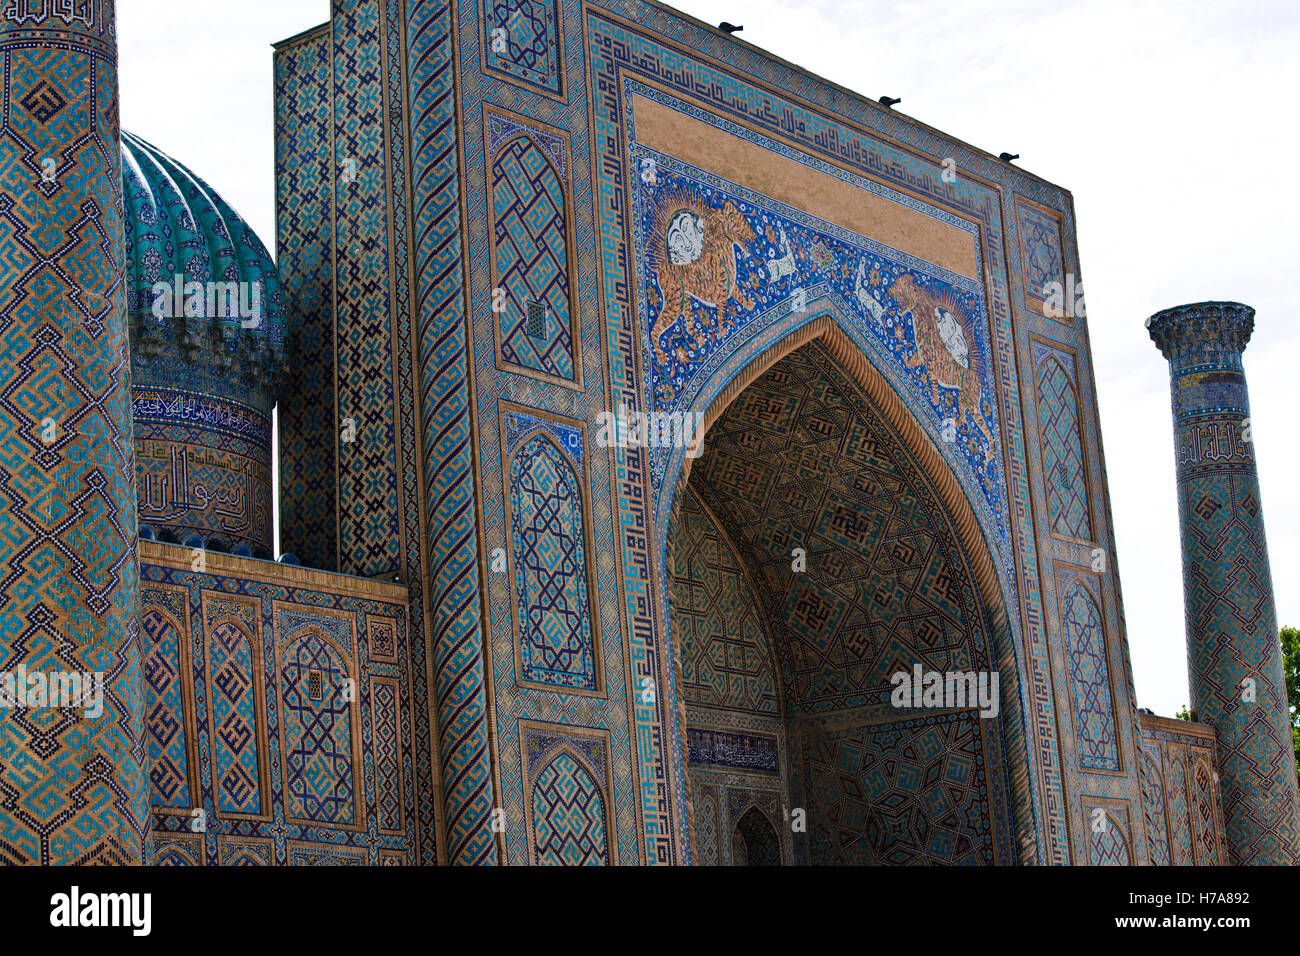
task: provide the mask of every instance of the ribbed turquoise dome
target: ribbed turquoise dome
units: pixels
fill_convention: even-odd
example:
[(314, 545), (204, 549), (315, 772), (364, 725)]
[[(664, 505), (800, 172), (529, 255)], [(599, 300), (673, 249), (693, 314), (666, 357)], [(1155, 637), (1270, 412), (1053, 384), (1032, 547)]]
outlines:
[(245, 221), (203, 181), (174, 159), (125, 131), (121, 142), (126, 241), (126, 272), (140, 535), (192, 546), (268, 557), (272, 539), (271, 416), (282, 375), (286, 330), (280, 280), (270, 254)]
[[(271, 256), (247, 223), (197, 175), (143, 139), (122, 131), (122, 161), (127, 249), (128, 310), (130, 314), (134, 380), (169, 385), (193, 384), (208, 392), (246, 402), (268, 414), (275, 400), (285, 348), (284, 312), (280, 281)], [(203, 283), (201, 315), (186, 314), (186, 303), (197, 305), (199, 299), (186, 297), (185, 282)], [(165, 295), (158, 291), (163, 284), (172, 290)]]

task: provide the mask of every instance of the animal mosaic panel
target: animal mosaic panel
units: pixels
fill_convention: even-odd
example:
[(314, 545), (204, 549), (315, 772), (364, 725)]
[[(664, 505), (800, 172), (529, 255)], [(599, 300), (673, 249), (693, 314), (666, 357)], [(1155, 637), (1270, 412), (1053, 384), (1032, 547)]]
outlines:
[(481, 0), (485, 9), (482, 40), (486, 70), (502, 74), (517, 84), (552, 95), (560, 95), (563, 91), (563, 72), (562, 27), (558, 0)]
[[(370, 621), (380, 621), (405, 634), (407, 594), (400, 586), (207, 553), (204, 571), (192, 570), (190, 551), (145, 541), (141, 601), (148, 632), (155, 635), (146, 685), (149, 736), (175, 765), (187, 751), (189, 766), (153, 776), (154, 839), (187, 836), (193, 808), (206, 811), (207, 832), (198, 837), (201, 861), (224, 865), (379, 864), (381, 856), (409, 860), (414, 849), (411, 703), (404, 641), (392, 661), (376, 661), (369, 651)], [(183, 751), (173, 741), (193, 725), (195, 740)], [(181, 663), (173, 679), (162, 654)], [(183, 800), (179, 780), (188, 780), (188, 797)], [(197, 719), (188, 724), (188, 706)]]
[(561, 135), (492, 110), (486, 116), (490, 162), (490, 194), (494, 309), (500, 361), (507, 368), (539, 373), (545, 380), (571, 384), (581, 380), (581, 363), (574, 359), (576, 330), (570, 290), (569, 218), (566, 180), (567, 142)]
[[(897, 388), (904, 392), (944, 446), (997, 539), (1006, 541), (1006, 494), (987, 316), (979, 284), (789, 207), (653, 150), (634, 145), (631, 155), (634, 170), (653, 170), (653, 176), (638, 175), (634, 198), (644, 357), (650, 404), (658, 411), (684, 411), (709, 398), (719, 369), (726, 369), (741, 347), (769, 328), (790, 328), (827, 311), (853, 331)], [(657, 483), (668, 468), (668, 455), (660, 454), (654, 465)], [(657, 94), (629, 82), (628, 92), (655, 99)], [(863, 179), (854, 183), (879, 194), (883, 188)]]
[(988, 764), (978, 714), (967, 710), (861, 727), (805, 733), (800, 741), (804, 791), (808, 809), (808, 841), (813, 865), (939, 865), (994, 864), (995, 844), (988, 793)]
[(583, 437), (581, 428), (514, 410), (503, 410), (504, 450), (509, 491), (507, 503), (512, 546), (511, 563), (515, 587), (515, 613), (521, 681), (592, 693), (599, 689), (600, 668), (591, 610), (593, 605), (588, 570), (588, 539), (584, 509), (585, 490), (582, 478)]
[(1092, 540), (1088, 485), (1081, 442), (1075, 358), (1068, 352), (1035, 340), (1034, 347), (1038, 422), (1050, 528), (1053, 533), (1082, 540)]
[(1174, 720), (1144, 714), (1139, 716), (1142, 770), (1141, 781), (1148, 841), (1154, 865), (1225, 865), (1229, 862), (1217, 765), (1217, 743), (1214, 731), (1206, 725)]
[(603, 733), (571, 728), (524, 724), (520, 727), (529, 792), (530, 835), (534, 864), (578, 866), (608, 865), (610, 861), (610, 833), (608, 815), (608, 745)]
[[(892, 687), (890, 676), (919, 662), (927, 671), (982, 670), (989, 666), (988, 639), (979, 600), (948, 518), (927, 480), (867, 401), (820, 345), (809, 345), (785, 357), (742, 393), (710, 430), (705, 451), (692, 470), (691, 481), (735, 542), (754, 576), (768, 620), (781, 622), (778, 654), (790, 713), (823, 712), (886, 703)], [(805, 552), (806, 570), (796, 571), (791, 556), (796, 547)]]
[(670, 618), (681, 661), (681, 692), (689, 704), (776, 716), (780, 714), (770, 641), (766, 635), (764, 613), (750, 584), (742, 562), (724, 533), (693, 489), (683, 491), (677, 526), (671, 537)]
[(1102, 611), (1096, 596), (1096, 577), (1063, 569), (1059, 572), (1061, 612), (1061, 639), (1065, 650), (1070, 689), (1070, 699), (1073, 703), (1077, 761), (1080, 769), (1118, 772), (1121, 768), (1111, 681)]

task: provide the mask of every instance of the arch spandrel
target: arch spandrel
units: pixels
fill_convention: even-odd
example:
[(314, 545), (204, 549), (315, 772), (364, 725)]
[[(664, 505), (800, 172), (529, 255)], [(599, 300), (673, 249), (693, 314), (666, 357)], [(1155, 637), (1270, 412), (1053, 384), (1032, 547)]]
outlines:
[[(771, 362), (833, 325), (858, 349), (844, 354), (856, 376), (878, 402), (898, 403), (891, 425), (906, 417), (938, 452), (933, 473), (952, 473), (996, 558), (1006, 603), (1010, 603), (1014, 573), (1001, 420), (992, 343), (983, 288), (975, 281), (861, 237), (647, 149), (644, 161), (654, 162), (655, 186), (637, 193), (634, 214), (638, 243), (637, 281), (644, 408), (656, 413), (705, 413), (722, 406)], [(681, 449), (651, 449), (651, 480), (656, 499), (656, 544), (660, 553), (677, 471), (689, 460)]]

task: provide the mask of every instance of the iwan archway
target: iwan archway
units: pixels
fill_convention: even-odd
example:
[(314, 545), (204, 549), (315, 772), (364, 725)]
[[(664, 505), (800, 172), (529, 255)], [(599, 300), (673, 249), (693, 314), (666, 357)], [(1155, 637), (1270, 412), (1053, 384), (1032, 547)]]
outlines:
[[(1019, 859), (1013, 819), (1028, 812), (1018, 676), (998, 576), (970, 505), (937, 448), (860, 349), (830, 317), (822, 317), (792, 332), (761, 354), (713, 397), (701, 457), (686, 460), (663, 492), (673, 496), (665, 543), (666, 600), (686, 749), (693, 861), (705, 864), (773, 864), (772, 831), (782, 864), (995, 864)], [(914, 674), (984, 674), (985, 708), (972, 692), (962, 701), (908, 698), (916, 706), (896, 707), (894, 674)]]

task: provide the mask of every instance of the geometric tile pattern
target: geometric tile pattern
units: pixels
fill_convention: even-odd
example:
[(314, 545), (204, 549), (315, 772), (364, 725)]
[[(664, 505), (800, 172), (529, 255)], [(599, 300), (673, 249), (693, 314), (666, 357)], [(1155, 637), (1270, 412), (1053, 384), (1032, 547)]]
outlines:
[(1091, 526), (1087, 488), (1079, 430), (1077, 395), (1070, 369), (1074, 367), (1073, 356), (1035, 342), (1035, 354), (1041, 354), (1036, 370), (1038, 423), (1040, 432), (1050, 527), (1055, 534), (1091, 541)]
[[(549, 134), (523, 127), (515, 137), (497, 148), (492, 158), (491, 187), (494, 287), (504, 290), (503, 310), (497, 316), (501, 331), (501, 360), (508, 366), (520, 366), (564, 380), (575, 379), (569, 283), (567, 204), (566, 191), (554, 164), (537, 144)], [(530, 320), (530, 309), (540, 312), (542, 321), (536, 328)]]
[(1051, 295), (1045, 288), (1051, 283), (1059, 283), (1064, 291), (1064, 270), (1059, 223), (1055, 218), (1026, 203), (1016, 201), (1024, 276), (1024, 296), (1027, 307), (1043, 312), (1043, 304)]
[(95, 3), (67, 4), (6, 4), (0, 27), (3, 90), (0, 94), (0, 253), (6, 279), (0, 287), (0, 442), (4, 531), (0, 539), (0, 669), (103, 674), (104, 714), (86, 721), (74, 707), (9, 710), (0, 721), (0, 864), (143, 863), (150, 800), (139, 637), (133, 445), (122, 254), (124, 241), (114, 3)]
[(1214, 731), (1206, 725), (1139, 714), (1141, 781), (1148, 843), (1152, 865), (1225, 865), (1228, 861), (1225, 843), (1219, 781), (1215, 768), (1217, 746)]
[(141, 631), (147, 651), (143, 670), (146, 694), (146, 723), (148, 734), (152, 804), (153, 808), (188, 809), (194, 806), (189, 787), (189, 760), (186, 719), (187, 708), (182, 699), (184, 677), (180, 644), (184, 633), (174, 617), (153, 606), (142, 613)]
[(428, 561), (430, 650), (413, 641), (413, 650), (428, 654), (434, 676), (442, 786), (445, 800), (446, 861), (458, 864), (491, 864), (498, 860), (498, 844), (491, 828), (495, 798), (489, 746), (488, 709), (480, 616), (481, 587), (475, 515), (469, 384), (462, 264), (461, 200), (450, 6), (441, 0), (409, 0), (405, 5), (406, 68), (409, 105), (412, 226), (413, 320), (418, 331), (418, 385), (422, 420)]
[(339, 428), (334, 387), (335, 363), (333, 239), (334, 234), (331, 90), (331, 43), (328, 31), (276, 52), (275, 59), (277, 226), (276, 256), (284, 287), (288, 320), (294, 328), (284, 392), (294, 397), (278, 408), (280, 537), (283, 550), (295, 555), (307, 567), (336, 570), (338, 533), (336, 460)]
[(514, 451), (509, 462), (510, 512), (522, 679), (557, 687), (595, 691), (597, 679), (589, 606), (582, 484), (569, 460), (546, 433), (535, 434)]
[[(602, 353), (601, 306), (594, 234), (598, 217), (591, 202), (591, 159), (585, 83), (575, 82), (563, 106), (481, 69), (484, 9), (473, 3), (459, 4), (460, 69), (455, 81), (462, 103), (476, 105), (460, 113), (464, 165), (466, 268), (456, 291), (468, 305), (477, 423), (481, 536), (490, 553), (501, 546), (508, 554), (506, 432), (486, 425), (500, 415), (508, 432), (513, 415), (502, 411), (503, 402), (550, 409), (573, 420), (591, 422), (606, 405)], [(645, 662), (620, 650), (623, 631), (619, 612), (621, 563), (613, 549), (615, 514), (609, 489), (612, 464), (607, 448), (579, 461), (580, 449), (555, 436), (587, 486), (601, 491), (584, 506), (591, 536), (586, 551), (591, 584), (590, 613), (597, 640), (599, 693), (558, 693), (519, 681), (513, 573), (490, 573), (483, 579), (485, 614), (483, 625), (493, 676), (491, 683), (499, 807), (504, 810), (503, 859), (517, 865), (530, 860), (531, 846), (518, 729), (520, 718), (608, 730), (613, 787), (605, 809), (613, 831), (610, 860), (629, 866), (645, 858), (646, 837), (638, 816), (644, 793), (659, 785), (637, 785), (636, 741), (629, 731), (630, 707)], [(499, 353), (499, 314), (493, 312), (491, 161), (499, 149), (522, 132), (544, 152), (569, 194), (569, 288), (576, 381), (547, 378), (543, 373), (507, 367)], [(565, 0), (562, 21), (570, 70), (582, 77), (582, 5), (581, 0)], [(568, 141), (583, 145), (567, 156)], [(668, 829), (657, 840), (679, 836)], [(637, 704), (648, 711), (656, 708), (649, 702)], [(530, 423), (520, 441), (535, 430)]]
[(690, 704), (775, 716), (780, 714), (771, 647), (764, 629), (764, 617), (743, 569), (743, 564), (697, 494), (689, 486), (683, 491), (678, 525), (669, 539), (672, 556), (670, 587), (672, 599), (670, 619), (682, 665), (682, 693)]
[(402, 829), (401, 763), (402, 757), (399, 707), (400, 695), (398, 686), (391, 681), (383, 680), (372, 683), (371, 696), (374, 726), (372, 743), (374, 755), (376, 800), (380, 829), (400, 833)]
[[(353, 0), (332, 5), (333, 95), (334, 274), (336, 280), (333, 305), (337, 416), (332, 433), (338, 452), (338, 570), (367, 577), (390, 576), (402, 569), (394, 384), (392, 268), (385, 124), (387, 119), (380, 81), (383, 67), (383, 0)], [(350, 442), (339, 424), (349, 418), (355, 423)]]
[[(408, 626), (405, 587), (259, 562), (254, 574), (242, 560), (209, 552), (204, 572), (194, 572), (188, 549), (143, 542), (142, 597), (144, 615), (190, 625), (181, 638), (196, 649), (181, 681), (181, 710), (162, 715), (162, 695), (151, 706), (150, 727), (195, 727), (194, 742), (189, 746), (191, 806), (206, 808), (208, 831), (201, 838), (207, 863), (284, 866), (304, 848), (321, 850), (316, 862), (379, 864), (386, 855), (415, 859), (412, 703), (405, 642), (396, 642), (394, 660), (375, 660), (363, 640), (378, 621), (404, 635)], [(189, 834), (190, 815), (176, 798), (177, 810), (154, 805), (154, 834)], [(190, 708), (200, 719), (187, 724)]]
[[(1130, 855), (1125, 832), (1117, 821), (1115, 814), (1121, 811), (1117, 808), (1095, 808), (1085, 805), (1085, 816), (1089, 834), (1088, 850), (1090, 866), (1130, 866)], [(1127, 812), (1123, 814), (1127, 821)]]
[(214, 757), (217, 770), (217, 806), (221, 812), (229, 814), (262, 815), (265, 811), (260, 789), (262, 756), (259, 751), (264, 728), (260, 719), (254, 663), (256, 657), (246, 625), (234, 619), (216, 618), (211, 621), (208, 636), (208, 685), (212, 690), (212, 712)]
[(325, 639), (321, 629), (308, 625), (287, 625), (283, 610), (279, 619), (279, 640), (283, 648), (280, 661), (287, 815), (293, 819), (328, 824), (353, 825), (356, 821), (352, 721), (353, 701), (357, 696), (350, 669), (336, 645)]
[(718, 864), (718, 809), (716, 792), (713, 787), (696, 785), (695, 790), (694, 811), (697, 863), (702, 866), (713, 866)]
[(1188, 794), (1185, 750), (1169, 748), (1167, 765), (1171, 840), (1171, 848), (1174, 865), (1195, 865), (1195, 855), (1190, 803)]
[(734, 830), (732, 865), (761, 866), (781, 866), (780, 844), (772, 823), (757, 807), (751, 807), (741, 818)]
[(1220, 862), (1222, 858), (1219, 848), (1219, 834), (1218, 813), (1214, 798), (1215, 787), (1209, 760), (1203, 755), (1194, 755), (1191, 760), (1188, 782), (1192, 795), (1193, 820), (1196, 838), (1198, 860)]
[(1080, 769), (1120, 771), (1120, 765), (1112, 696), (1101, 613), (1089, 588), (1081, 577), (1073, 577), (1063, 590), (1061, 599), (1062, 615), (1061, 619), (1062, 641), (1066, 653), (1070, 683), (1070, 698), (1074, 708), (1077, 758)]
[(544, 865), (606, 865), (606, 855), (604, 802), (598, 785), (576, 759), (567, 752), (561, 752), (541, 771), (533, 785), (537, 863)]
[(485, 53), (485, 66), (524, 86), (537, 89), (552, 95), (562, 94), (562, 75), (559, 10), (557, 0), (482, 0), (485, 8), (482, 42)]
[[(656, 8), (653, 29), (629, 23), (641, 10), (632, 0), (605, 0), (600, 5), (621, 14), (617, 20), (588, 5), (584, 22), (591, 96), (593, 190), (605, 336), (600, 353), (609, 354), (607, 407), (641, 410), (654, 398), (655, 380), (640, 377), (650, 326), (638, 318), (640, 267), (637, 158), (654, 158), (637, 143), (629, 86), (644, 78), (635, 93), (664, 104), (677, 97), (682, 112), (801, 163), (901, 188), (975, 228), (971, 239), (982, 263), (992, 395), (981, 411), (1006, 423), (1006, 488), (989, 499), (989, 508), (1000, 496), (1009, 507), (999, 565), (1006, 602), (1031, 609), (1024, 620), (1013, 614), (1008, 649), (1027, 678), (1022, 697), (1029, 711), (1016, 746), (1031, 763), (1013, 810), (1019, 829), (1035, 837), (1020, 853), (1046, 863), (1065, 862), (1070, 852), (1064, 790), (1074, 784), (1060, 764), (1051, 678), (1052, 653), (1042, 626), (1039, 574), (1022, 429), (1013, 319), (1003, 263), (1013, 254), (1004, 246), (1003, 193), (966, 179), (958, 190), (941, 181), (938, 162), (925, 157), (951, 155), (956, 148), (970, 165), (1009, 187), (1012, 181), (1034, 199), (1059, 204), (1061, 192), (1002, 169), (932, 131), (921, 132), (866, 103), (829, 91), (821, 81)], [(660, 579), (671, 498), (646, 500), (645, 487), (656, 487), (651, 456), (639, 449), (615, 449), (612, 455), (619, 596), (630, 640), (635, 682), (645, 678), (664, 684), (657, 657), (668, 627)], [(641, 779), (666, 781), (666, 789), (642, 792), (646, 858), (655, 863), (681, 851), (666, 835), (677, 832), (676, 815), (685, 811), (679, 743), (664, 711), (675, 704), (663, 694), (657, 707), (638, 706), (633, 713)], [(720, 389), (770, 340), (739, 334), (734, 329), (725, 346), (730, 355), (709, 381)], [(835, 320), (860, 332), (848, 305), (809, 289), (809, 306), (835, 312)], [(970, 495), (988, 535), (998, 539), (997, 522), (985, 522), (983, 490)], [(798, 324), (788, 313), (782, 322), (759, 321), (755, 325), (784, 329)], [(903, 390), (903, 375), (922, 374), (918, 368), (886, 371)], [(701, 321), (696, 329), (712, 335), (715, 324)], [(710, 188), (739, 192), (713, 179)], [(859, 344), (871, 351), (875, 341), (866, 335)], [(969, 476), (958, 455), (953, 468)], [(654, 536), (647, 555), (646, 533)]]
[(1139, 748), (1139, 756), (1145, 827), (1148, 844), (1148, 854), (1152, 865), (1161, 866), (1171, 865), (1165, 810), (1165, 797), (1161, 771), (1158, 762), (1159, 750), (1154, 758), (1146, 746)]
[(605, 741), (598, 736), (576, 731), (571, 733), (560, 727), (525, 726), (522, 730), (524, 753), (528, 781), (534, 863), (540, 865), (608, 865), (610, 848), (606, 790), (607, 756)]
[(986, 769), (978, 714), (963, 711), (806, 736), (803, 745), (804, 771), (809, 798), (808, 835), (813, 865), (946, 865), (993, 864), (994, 856)]
[[(978, 596), (947, 517), (922, 473), (820, 344), (809, 345), (789, 354), (741, 393), (710, 430), (705, 451), (692, 470), (691, 481), (746, 559), (769, 620), (779, 625), (778, 652), (791, 714), (879, 704), (892, 688), (889, 676), (918, 662), (928, 670), (983, 670), (988, 664), (988, 638)], [(795, 572), (791, 556), (794, 548), (804, 549), (807, 572)]]
[[(1227, 845), (1233, 863), (1291, 865), (1300, 862), (1300, 826), (1295, 761), (1253, 443), (1245, 427), (1250, 411), (1242, 354), (1253, 330), (1255, 310), (1237, 303), (1211, 302), (1168, 309), (1148, 319), (1148, 332), (1169, 362), (1177, 466), (1191, 706), (1217, 733)], [(1190, 779), (1198, 772), (1190, 759), (1186, 771)]]

